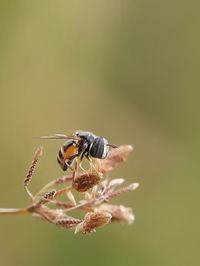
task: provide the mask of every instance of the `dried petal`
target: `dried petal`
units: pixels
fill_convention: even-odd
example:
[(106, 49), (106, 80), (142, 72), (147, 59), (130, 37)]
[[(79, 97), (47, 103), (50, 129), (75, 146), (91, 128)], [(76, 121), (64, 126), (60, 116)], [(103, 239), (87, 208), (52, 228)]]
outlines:
[(84, 233), (88, 233), (95, 232), (95, 229), (99, 227), (101, 227), (109, 223), (110, 223), (112, 217), (111, 214), (105, 211), (97, 211), (95, 212), (88, 212), (85, 216), (83, 222), (79, 224), (76, 228), (75, 233), (80, 232)]

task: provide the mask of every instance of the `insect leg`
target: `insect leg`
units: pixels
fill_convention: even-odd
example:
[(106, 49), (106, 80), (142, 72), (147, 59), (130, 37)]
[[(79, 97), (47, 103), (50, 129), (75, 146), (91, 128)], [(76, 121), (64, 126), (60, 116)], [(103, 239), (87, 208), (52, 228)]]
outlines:
[(77, 165), (84, 173), (88, 175), (88, 173), (82, 166), (82, 161), (83, 157), (81, 156), (82, 157), (77, 157)]
[(70, 157), (70, 158), (65, 161), (66, 169), (67, 171), (67, 168), (72, 169), (70, 170), (74, 173), (76, 171), (76, 167), (75, 170), (71, 165), (76, 157), (79, 155), (77, 154), (74, 155)]
[(94, 165), (92, 160), (91, 157), (87, 156), (85, 157), (89, 160), (90, 164), (90, 171), (94, 170), (97, 174), (99, 174), (97, 170)]

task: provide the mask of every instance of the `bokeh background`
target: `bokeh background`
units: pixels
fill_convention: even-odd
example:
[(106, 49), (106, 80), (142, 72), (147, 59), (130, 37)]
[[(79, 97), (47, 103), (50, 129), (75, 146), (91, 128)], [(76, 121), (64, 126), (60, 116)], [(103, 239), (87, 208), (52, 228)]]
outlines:
[(59, 230), (52, 225), (36, 220), (28, 216), (0, 217), (0, 261), (1, 266), (24, 265), (74, 265), (157, 266), (200, 265), (199, 202), (199, 125), (199, 68), (200, 62), (199, 1), (117, 0), (86, 1), (49, 0), (19, 1), (0, 0), (0, 119), (1, 123), (0, 138), (1, 151), (0, 156), (0, 207), (24, 207), (28, 200), (23, 190), (22, 181), (38, 144), (43, 144), (45, 151), (31, 185), (33, 192), (53, 178), (61, 176), (62, 172), (56, 163), (56, 154), (62, 142), (58, 141), (41, 142), (37, 137), (44, 134), (61, 133), (70, 133), (78, 129), (89, 130), (108, 138), (110, 142), (118, 144), (132, 144), (135, 150), (127, 162), (111, 174), (116, 177), (124, 177), (129, 182), (138, 181), (141, 187), (135, 192), (122, 196), (115, 201), (133, 207), (136, 218), (133, 226), (114, 224), (98, 230), (96, 234), (86, 235), (74, 235), (72, 231)]

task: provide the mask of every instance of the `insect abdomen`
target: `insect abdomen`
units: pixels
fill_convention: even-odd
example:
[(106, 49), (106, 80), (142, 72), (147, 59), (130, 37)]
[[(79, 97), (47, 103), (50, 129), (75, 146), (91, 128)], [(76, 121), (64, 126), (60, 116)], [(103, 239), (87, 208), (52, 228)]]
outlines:
[(106, 157), (108, 153), (108, 148), (107, 143), (108, 143), (106, 139), (101, 137), (97, 137), (93, 142), (91, 147), (89, 151), (89, 155), (95, 158), (99, 158), (102, 159)]

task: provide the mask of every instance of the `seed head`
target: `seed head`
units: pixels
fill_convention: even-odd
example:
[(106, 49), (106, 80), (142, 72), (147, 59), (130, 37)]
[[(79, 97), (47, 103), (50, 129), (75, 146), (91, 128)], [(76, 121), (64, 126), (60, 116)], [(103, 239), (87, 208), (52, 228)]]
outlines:
[[(24, 180), (24, 188), (31, 200), (31, 202), (26, 208), (20, 209), (10, 209), (0, 208), (0, 214), (6, 214), (10, 213), (14, 214), (23, 213), (29, 213), (36, 217), (53, 224), (61, 228), (68, 229), (74, 229), (75, 233), (80, 232), (85, 234), (95, 232), (97, 228), (102, 227), (108, 224), (112, 221), (133, 223), (134, 219), (134, 216), (131, 208), (128, 208), (122, 205), (115, 205), (107, 204), (114, 198), (126, 192), (135, 190), (139, 185), (139, 183), (133, 183), (126, 186), (122, 186), (125, 180), (122, 178), (117, 178), (110, 180), (106, 178), (108, 173), (121, 163), (124, 162), (133, 148), (129, 145), (125, 145), (111, 149), (106, 159), (96, 159), (94, 167), (90, 164), (90, 170), (79, 173), (78, 161), (77, 159), (75, 170), (72, 175), (61, 177), (53, 180), (48, 183), (34, 195), (29, 191), (28, 187), (32, 179), (39, 158), (42, 154), (42, 147), (37, 148), (35, 155)], [(67, 215), (76, 210), (81, 211), (85, 213), (82, 219), (80, 219)], [(68, 186), (60, 188), (56, 190), (54, 187), (62, 184), (68, 182)], [(77, 198), (72, 193), (72, 187), (78, 192), (81, 192)]]
[(103, 160), (101, 159), (97, 159), (96, 162), (95, 166), (98, 170), (100, 172), (104, 174), (106, 174), (111, 171), (117, 166), (121, 163), (125, 161), (133, 149), (134, 148), (130, 145), (123, 145), (109, 151), (107, 158)]
[(93, 172), (89, 172), (88, 174), (85, 173), (78, 176), (73, 180), (72, 186), (79, 192), (84, 192), (98, 184), (101, 179), (101, 176), (98, 174)]
[(122, 205), (115, 205), (107, 204), (103, 204), (96, 208), (98, 210), (105, 211), (111, 214), (112, 216), (112, 221), (123, 222), (128, 222), (130, 225), (134, 220), (135, 218), (133, 214), (132, 208), (128, 208)]
[(86, 213), (86, 214), (82, 223), (78, 224), (76, 228), (75, 233), (80, 232), (85, 233), (89, 233), (97, 231), (95, 229), (99, 227), (101, 227), (109, 223), (110, 223), (112, 216), (111, 214), (105, 211), (96, 211), (94, 212), (90, 212)]

